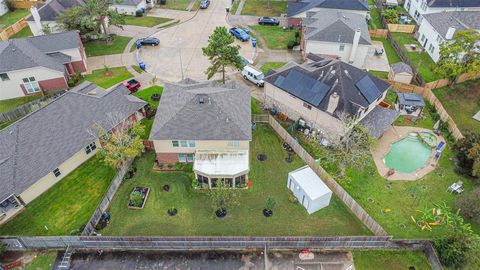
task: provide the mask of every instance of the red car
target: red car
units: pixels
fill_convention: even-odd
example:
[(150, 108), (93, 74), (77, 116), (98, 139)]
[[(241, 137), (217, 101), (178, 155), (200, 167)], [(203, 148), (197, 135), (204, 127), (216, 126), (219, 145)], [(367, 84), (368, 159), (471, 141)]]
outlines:
[(122, 83), (122, 84), (129, 89), (132, 93), (137, 91), (141, 86), (140, 82), (134, 79), (132, 79), (130, 80)]

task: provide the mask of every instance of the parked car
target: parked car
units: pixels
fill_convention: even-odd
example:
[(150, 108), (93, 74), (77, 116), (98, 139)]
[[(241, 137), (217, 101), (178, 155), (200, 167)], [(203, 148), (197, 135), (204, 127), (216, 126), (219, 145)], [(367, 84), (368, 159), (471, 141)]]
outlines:
[(210, 4), (210, 0), (202, 0), (200, 4), (200, 8), (203, 9), (209, 8), (208, 7)]
[(131, 79), (131, 80), (124, 82), (121, 84), (123, 85), (129, 89), (131, 93), (135, 92), (141, 87), (141, 83), (135, 79)]
[(233, 28), (230, 28), (229, 32), (238, 39), (242, 41), (248, 41), (250, 38), (249, 31), (247, 31), (247, 30), (235, 27), (231, 27)]
[(142, 38), (137, 40), (137, 43), (141, 43), (139, 44), (144, 45), (158, 46), (160, 44), (160, 40), (158, 38), (152, 37), (145, 37), (147, 38)]
[(269, 17), (261, 17), (258, 19), (258, 23), (261, 25), (273, 25), (278, 26), (280, 22), (279, 21), (278, 19)]
[(264, 85), (264, 74), (260, 71), (248, 65), (243, 68), (242, 73), (243, 78), (252, 82), (258, 86), (259, 87), (263, 87)]

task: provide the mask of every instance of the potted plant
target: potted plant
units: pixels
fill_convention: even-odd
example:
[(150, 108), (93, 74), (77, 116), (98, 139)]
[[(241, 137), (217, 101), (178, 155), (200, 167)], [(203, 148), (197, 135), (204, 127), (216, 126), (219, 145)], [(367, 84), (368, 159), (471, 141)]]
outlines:
[(210, 189), (208, 193), (208, 197), (210, 198), (215, 214), (218, 218), (224, 218), (227, 214), (227, 209), (234, 206), (239, 204), (238, 200), (239, 198), (239, 194), (236, 190), (226, 187), (221, 179), (216, 181), (216, 188)]
[(174, 207), (170, 207), (167, 211), (168, 215), (173, 216), (175, 216), (178, 212), (178, 210)]
[(162, 191), (168, 192), (170, 190), (170, 186), (168, 184), (164, 184), (166, 185), (163, 185), (162, 189), (164, 190)]
[(273, 213), (273, 208), (275, 208), (276, 204), (276, 202), (274, 198), (272, 197), (268, 197), (266, 200), (265, 204), (265, 208), (263, 210), (263, 215), (266, 217), (270, 217)]
[(151, 99), (154, 101), (159, 101), (161, 97), (161, 95), (157, 93), (155, 93), (151, 95)]

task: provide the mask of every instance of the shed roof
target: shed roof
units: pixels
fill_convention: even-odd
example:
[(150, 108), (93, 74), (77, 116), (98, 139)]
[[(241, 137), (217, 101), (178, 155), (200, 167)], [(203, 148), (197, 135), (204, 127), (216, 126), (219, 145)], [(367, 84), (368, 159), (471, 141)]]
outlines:
[(398, 93), (398, 99), (400, 104), (402, 105), (406, 105), (419, 106), (424, 107), (425, 105), (424, 99), (423, 98), (421, 94), (415, 93)]
[(314, 200), (332, 192), (316, 173), (307, 165), (296, 170), (289, 173), (290, 176), (295, 179), (298, 184), (305, 192), (311, 200)]
[(399, 62), (392, 64), (391, 67), (394, 73), (396, 74), (403, 73), (407, 73), (413, 75), (413, 71), (411, 67), (405, 63), (401, 62)]

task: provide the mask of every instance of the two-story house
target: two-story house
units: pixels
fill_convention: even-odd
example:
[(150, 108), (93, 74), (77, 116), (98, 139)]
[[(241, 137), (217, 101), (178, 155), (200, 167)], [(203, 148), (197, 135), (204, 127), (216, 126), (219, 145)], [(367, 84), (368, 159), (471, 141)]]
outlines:
[(77, 72), (83, 73), (87, 71), (86, 56), (83, 45), (77, 32), (72, 31), (70, 32), (58, 33), (47, 35), (8, 40), (0, 42), (0, 100), (4, 99), (8, 99), (45, 92), (63, 90), (68, 88), (67, 81), (69, 77)]
[(159, 105), (149, 139), (153, 141), (156, 154), (156, 163), (163, 164), (182, 162), (193, 163), (193, 170), (201, 186), (205, 187), (214, 188), (219, 180), (229, 187), (246, 187), (249, 169), (249, 147), (252, 135), (250, 99), (250, 90), (245, 86), (231, 80), (223, 84), (213, 81), (199, 82), (187, 79), (175, 84), (166, 84)]
[(480, 0), (405, 0), (404, 5), (405, 8), (418, 24), (420, 24), (425, 14), (437, 13), (445, 11), (480, 11)]

